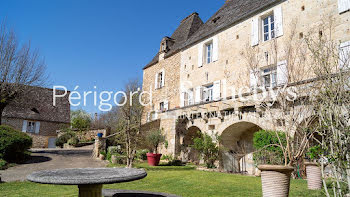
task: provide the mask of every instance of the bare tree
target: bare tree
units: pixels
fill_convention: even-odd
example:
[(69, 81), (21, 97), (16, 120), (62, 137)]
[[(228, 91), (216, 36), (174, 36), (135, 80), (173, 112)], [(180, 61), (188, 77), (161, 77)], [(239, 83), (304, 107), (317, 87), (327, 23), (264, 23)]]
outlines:
[(18, 40), (14, 31), (8, 29), (6, 25), (3, 23), (0, 28), (0, 125), (1, 121), (2, 114), (6, 106), (22, 95), (24, 95), (28, 88), (25, 87), (32, 86), (42, 86), (47, 79), (45, 72), (46, 66), (44, 60), (40, 56), (37, 50), (32, 50), (29, 41), (27, 44), (21, 45)]
[[(313, 104), (317, 113), (318, 123), (317, 132), (321, 137), (318, 141), (324, 151), (322, 158), (326, 158), (327, 163), (331, 171), (332, 192), (334, 196), (342, 196), (346, 195), (346, 190), (342, 185), (348, 185), (348, 193), (350, 189), (350, 115), (349, 117), (350, 109), (350, 49), (341, 49), (341, 43), (335, 40), (332, 35), (334, 19), (330, 18), (324, 21), (320, 28), (322, 35), (317, 32), (313, 32), (306, 40), (308, 48), (311, 52), (312, 62), (312, 70), (319, 80), (316, 82), (314, 88), (318, 91), (313, 100)], [(325, 162), (321, 162), (324, 187), (326, 195), (330, 197), (330, 192), (326, 185)]]
[(117, 128), (123, 133), (124, 141), (125, 139), (127, 158), (127, 167), (132, 167), (136, 152), (139, 142), (141, 136), (140, 131), (141, 133), (141, 120), (143, 112), (143, 106), (140, 102), (139, 97), (141, 93), (139, 80), (130, 80), (125, 86), (124, 92), (128, 95), (120, 99), (123, 101), (119, 103), (125, 102), (125, 105), (121, 106), (118, 111), (118, 124)]

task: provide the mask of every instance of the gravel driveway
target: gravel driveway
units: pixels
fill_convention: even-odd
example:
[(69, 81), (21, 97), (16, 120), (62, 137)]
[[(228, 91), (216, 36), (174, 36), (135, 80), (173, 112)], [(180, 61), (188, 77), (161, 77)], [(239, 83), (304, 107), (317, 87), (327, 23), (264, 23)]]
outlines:
[(8, 169), (4, 171), (0, 171), (1, 180), (4, 182), (18, 181), (22, 181), (26, 180), (26, 176), (36, 171), (56, 169), (69, 168), (90, 168), (105, 167), (107, 163), (104, 161), (102, 161), (91, 158), (92, 153), (92, 149), (62, 150), (64, 149), (43, 149), (39, 150), (33, 150), (32, 159), (24, 164), (18, 165), (14, 167)]

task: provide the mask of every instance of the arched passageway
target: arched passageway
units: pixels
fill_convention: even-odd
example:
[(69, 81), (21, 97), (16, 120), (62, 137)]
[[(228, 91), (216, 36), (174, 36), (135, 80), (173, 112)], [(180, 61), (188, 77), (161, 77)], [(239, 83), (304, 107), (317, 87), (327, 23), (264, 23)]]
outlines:
[(240, 173), (255, 174), (256, 170), (254, 165), (253, 156), (254, 149), (253, 144), (253, 139), (254, 133), (262, 129), (258, 125), (248, 122), (238, 122), (226, 128), (222, 133), (220, 139), (221, 146), (223, 147), (221, 153), (221, 167), (227, 172), (236, 173)]
[(194, 143), (194, 139), (201, 136), (201, 131), (198, 127), (194, 126), (191, 127), (187, 129), (187, 130), (182, 137), (182, 139), (181, 158), (183, 162), (188, 162), (199, 163), (200, 157), (200, 155), (198, 151), (193, 148)]

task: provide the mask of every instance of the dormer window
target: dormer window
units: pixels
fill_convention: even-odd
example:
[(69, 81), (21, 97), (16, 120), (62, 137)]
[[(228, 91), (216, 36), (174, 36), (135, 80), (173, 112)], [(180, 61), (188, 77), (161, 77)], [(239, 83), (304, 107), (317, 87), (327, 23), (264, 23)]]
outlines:
[(161, 45), (161, 51), (166, 51), (166, 43), (163, 42)]

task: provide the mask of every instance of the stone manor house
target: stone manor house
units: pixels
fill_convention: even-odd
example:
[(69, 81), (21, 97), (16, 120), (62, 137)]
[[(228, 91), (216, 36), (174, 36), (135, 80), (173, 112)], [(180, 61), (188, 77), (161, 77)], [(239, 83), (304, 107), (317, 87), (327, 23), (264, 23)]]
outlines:
[[(225, 171), (236, 172), (244, 171), (252, 175), (256, 171), (252, 158), (253, 149), (252, 144), (253, 133), (261, 129), (270, 129), (270, 125), (265, 123), (264, 117), (249, 116), (250, 113), (259, 112), (259, 107), (251, 103), (227, 99), (235, 93), (225, 87), (234, 87), (238, 89), (242, 87), (276, 87), (294, 82), (290, 80), (288, 62), (281, 50), (276, 58), (272, 58), (271, 44), (275, 42), (281, 43), (286, 42), (293, 36), (297, 39), (301, 39), (312, 29), (317, 29), (325, 18), (334, 17), (334, 23), (331, 30), (334, 37), (339, 42), (341, 51), (350, 51), (350, 0), (227, 0), (221, 8), (205, 23), (200, 18), (198, 13), (194, 13), (182, 20), (179, 26), (170, 37), (165, 37), (161, 40), (159, 51), (150, 63), (143, 68), (143, 90), (152, 92), (152, 104), (146, 107), (143, 119), (144, 123), (159, 121), (160, 126), (167, 136), (168, 148), (163, 148), (161, 153), (177, 155), (184, 161), (196, 161), (198, 154), (190, 146), (198, 131), (210, 134), (216, 133), (221, 137), (223, 145), (227, 150), (222, 156), (222, 164)], [(249, 68), (242, 54), (245, 48), (256, 49), (267, 60), (256, 69)], [(231, 153), (237, 151), (243, 142), (250, 144), (239, 163)], [(186, 132), (178, 132), (178, 123), (185, 115), (189, 120), (185, 125)], [(244, 90), (249, 93), (249, 88)]]

